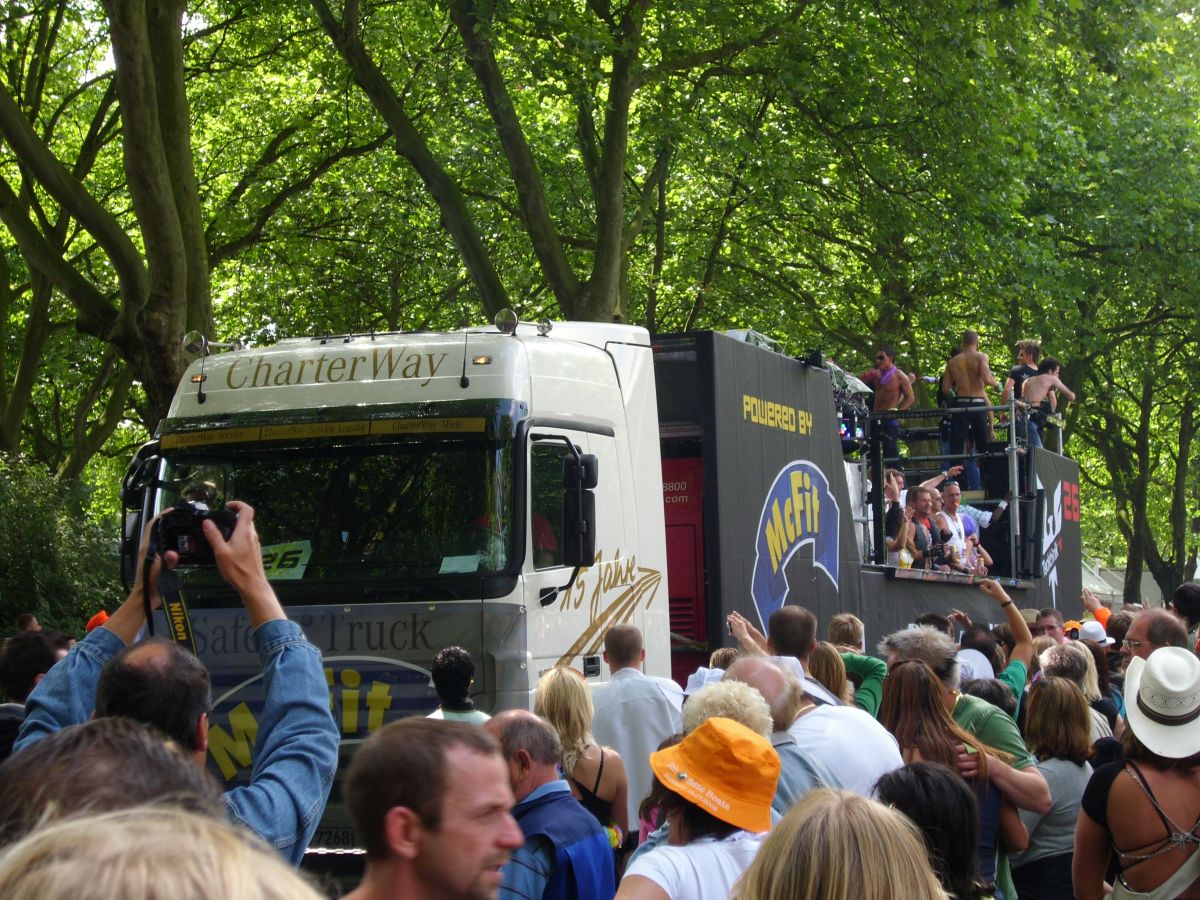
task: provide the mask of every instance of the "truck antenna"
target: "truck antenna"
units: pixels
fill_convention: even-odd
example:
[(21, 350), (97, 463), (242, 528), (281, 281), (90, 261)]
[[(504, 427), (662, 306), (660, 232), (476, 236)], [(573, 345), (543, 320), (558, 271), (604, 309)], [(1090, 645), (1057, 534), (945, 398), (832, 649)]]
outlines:
[(206, 380), (205, 369), (206, 359), (213, 347), (225, 349), (242, 350), (244, 345), (240, 338), (230, 342), (219, 342), (209, 341), (203, 333), (196, 329), (185, 334), (182, 343), (182, 349), (184, 353), (192, 356), (199, 355), (201, 363), (201, 370), (199, 374), (192, 377), (192, 381), (198, 384), (197, 402), (202, 404), (207, 400), (203, 385)]
[(464, 351), (462, 367), (462, 372), (460, 380), (460, 387), (465, 389), (469, 386), (470, 380), (466, 373), (468, 353), (467, 352), (468, 348), (469, 332), (464, 332)]

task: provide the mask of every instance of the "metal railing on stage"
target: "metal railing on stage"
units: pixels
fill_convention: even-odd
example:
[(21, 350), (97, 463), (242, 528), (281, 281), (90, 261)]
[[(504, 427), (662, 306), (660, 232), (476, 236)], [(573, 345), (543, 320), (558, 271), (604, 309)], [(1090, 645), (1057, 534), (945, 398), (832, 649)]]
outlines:
[[(943, 471), (958, 463), (984, 463), (990, 459), (1006, 459), (1007, 480), (1009, 573), (996, 573), (1017, 579), (1021, 570), (1021, 539), (1022, 505), (1026, 500), (1021, 489), (1021, 466), (1028, 449), (1026, 426), (1030, 412), (1015, 397), (1005, 405), (977, 405), (940, 407), (932, 409), (882, 410), (870, 412), (865, 417), (864, 451), (859, 460), (862, 509), (870, 511), (860, 519), (870, 561), (884, 566), (887, 562), (884, 505), (884, 472), (886, 467), (910, 466), (936, 462)], [(883, 453), (885, 433), (883, 422), (930, 419), (940, 422), (946, 417), (982, 412), (990, 414), (1002, 413), (1005, 417), (993, 425), (995, 432), (1007, 431), (1007, 438), (1002, 447), (977, 448), (969, 452), (885, 457)], [(1056, 451), (1062, 454), (1062, 430), (1056, 427)], [(911, 443), (937, 439), (923, 435)]]

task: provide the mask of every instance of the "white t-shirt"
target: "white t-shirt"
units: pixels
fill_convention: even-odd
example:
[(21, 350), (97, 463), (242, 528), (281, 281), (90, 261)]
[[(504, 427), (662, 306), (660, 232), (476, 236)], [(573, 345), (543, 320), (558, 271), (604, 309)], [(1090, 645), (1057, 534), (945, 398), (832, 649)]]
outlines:
[(874, 785), (881, 776), (904, 765), (896, 739), (867, 712), (851, 706), (816, 706), (805, 713), (788, 729), (798, 747), (826, 766), (846, 788), (869, 797), (874, 795)]
[(450, 721), (460, 721), (478, 725), (482, 725), (490, 719), (489, 715), (481, 710), (457, 711), (445, 710), (440, 707), (426, 717), (433, 719), (442, 719)]
[(661, 845), (635, 859), (626, 870), (625, 877), (640, 875), (654, 882), (673, 900), (692, 900), (696, 898), (727, 898), (735, 883), (752, 863), (765, 835), (738, 831), (721, 840), (703, 838), (683, 846)]

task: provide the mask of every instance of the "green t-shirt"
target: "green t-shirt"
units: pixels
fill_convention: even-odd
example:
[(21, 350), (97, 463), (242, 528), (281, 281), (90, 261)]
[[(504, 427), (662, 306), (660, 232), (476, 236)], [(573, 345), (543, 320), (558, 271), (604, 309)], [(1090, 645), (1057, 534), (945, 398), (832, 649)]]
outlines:
[(848, 675), (858, 675), (862, 682), (855, 692), (854, 705), (873, 716), (877, 716), (881, 700), (883, 681), (887, 674), (887, 666), (884, 661), (870, 656), (843, 652), (841, 656)]
[(966, 731), (979, 738), (981, 742), (1012, 757), (1012, 768), (1019, 770), (1034, 766), (1036, 761), (1029, 752), (1015, 723), (1005, 712), (980, 698), (964, 694), (959, 695), (952, 714), (955, 722)]
[(1012, 717), (1017, 720), (1027, 678), (1027, 670), (1025, 664), (1020, 660), (1013, 660), (995, 677), (1010, 688), (1014, 695), (1016, 703)]
[[(963, 729), (979, 738), (981, 742), (1012, 757), (1012, 768), (1019, 770), (1034, 766), (1036, 762), (1028, 750), (1014, 720), (1002, 710), (980, 698), (964, 694), (959, 695), (952, 714), (954, 721)], [(1017, 896), (1012, 885), (1007, 855), (999, 851), (996, 878), (1006, 896)], [(1004, 671), (1012, 669), (1014, 665), (1023, 670), (1025, 666), (1017, 660)]]

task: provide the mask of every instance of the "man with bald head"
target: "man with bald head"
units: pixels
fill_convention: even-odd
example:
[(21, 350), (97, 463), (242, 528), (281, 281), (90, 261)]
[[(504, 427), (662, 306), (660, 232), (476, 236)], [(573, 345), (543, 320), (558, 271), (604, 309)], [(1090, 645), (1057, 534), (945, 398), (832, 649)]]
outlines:
[(796, 719), (804, 699), (803, 690), (798, 679), (773, 660), (765, 657), (741, 657), (727, 669), (722, 681), (740, 681), (757, 690), (767, 702), (772, 718), (771, 744), (781, 760), (781, 768), (772, 810), (781, 817), (806, 794), (813, 789), (824, 787), (839, 788), (841, 783), (828, 768), (807, 752), (799, 748), (788, 729)]
[(528, 710), (508, 710), (493, 717), (481, 727), (499, 741), (516, 804), (512, 812), (525, 838), (524, 846), (514, 851), (509, 862), (503, 867), (500, 898), (579, 898), (583, 900), (611, 900), (615, 893), (614, 857), (606, 829), (574, 797), (567, 782), (557, 773), (562, 747), (556, 730)]
[(1121, 646), (1126, 666), (1133, 657), (1147, 659), (1156, 650), (1167, 646), (1171, 646), (1189, 649), (1186, 627), (1178, 617), (1164, 609), (1152, 609), (1139, 613), (1129, 628)]
[[(339, 734), (329, 708), (329, 698), (320, 651), (307, 641), (298, 624), (289, 621), (265, 574), (252, 506), (232, 500), (226, 507), (238, 513), (236, 525), (227, 542), (212, 521), (203, 521), (204, 535), (212, 549), (218, 572), (238, 593), (246, 609), (252, 638), (262, 665), (264, 704), (258, 716), (251, 781), (225, 793), (224, 800), (231, 820), (253, 831), (298, 866), (323, 812), (338, 759)], [(157, 727), (203, 766), (208, 747), (208, 712), (212, 702), (208, 671), (198, 659), (167, 640), (155, 639), (135, 643), (145, 623), (144, 583), (149, 585), (151, 609), (159, 607), (158, 578), (163, 566), (172, 567), (178, 559), (171, 551), (152, 560), (148, 579), (139, 579), (123, 604), (44, 676), (27, 701), (27, 714), (16, 745), (17, 752), (64, 727), (96, 717), (123, 716)], [(143, 572), (151, 531), (148, 526), (135, 571)]]

